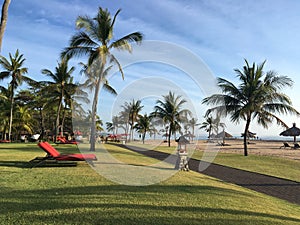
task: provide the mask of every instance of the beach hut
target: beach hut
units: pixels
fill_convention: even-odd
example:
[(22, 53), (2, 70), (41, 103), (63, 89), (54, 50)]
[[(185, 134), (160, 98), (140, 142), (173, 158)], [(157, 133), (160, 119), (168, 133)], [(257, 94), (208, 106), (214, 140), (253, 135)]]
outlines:
[(296, 143), (296, 136), (299, 136), (300, 134), (300, 130), (297, 126), (296, 128), (296, 123), (293, 123), (293, 126), (290, 128), (280, 133), (280, 136), (290, 136), (294, 137), (294, 143)]

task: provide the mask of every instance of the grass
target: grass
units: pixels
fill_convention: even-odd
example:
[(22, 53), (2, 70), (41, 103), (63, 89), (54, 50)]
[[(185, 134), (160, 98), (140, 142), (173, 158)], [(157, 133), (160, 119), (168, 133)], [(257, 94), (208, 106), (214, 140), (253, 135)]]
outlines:
[[(234, 153), (218, 153), (212, 162), (218, 164), (240, 169), (269, 175), (282, 178), (300, 182), (299, 170), (300, 166), (300, 161), (295, 160), (286, 158), (282, 158), (274, 156), (258, 155), (251, 155), (251, 153), (246, 157), (240, 154)], [(170, 153), (174, 151), (174, 147), (159, 146), (155, 150)], [(202, 159), (204, 152), (205, 151), (195, 150), (192, 158), (198, 159)]]
[[(33, 144), (0, 144), (0, 224), (234, 224), (300, 224), (300, 206), (294, 204), (214, 179), (195, 172), (178, 172), (169, 179), (158, 184), (147, 186), (126, 186), (111, 182), (100, 175), (84, 162), (80, 162), (77, 167), (54, 167), (28, 168), (28, 161), (37, 156), (41, 156), (45, 154)], [(107, 150), (120, 160), (134, 164), (148, 165), (156, 161), (130, 151), (107, 145)], [(57, 149), (62, 152), (72, 152), (76, 151), (75, 147), (70, 145), (58, 145)]]

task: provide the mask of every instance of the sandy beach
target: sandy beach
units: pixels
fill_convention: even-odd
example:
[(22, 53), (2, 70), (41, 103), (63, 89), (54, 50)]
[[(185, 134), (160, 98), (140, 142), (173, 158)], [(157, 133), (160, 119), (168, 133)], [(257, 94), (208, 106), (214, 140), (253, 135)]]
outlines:
[[(296, 160), (300, 160), (300, 149), (286, 148), (282, 147), (284, 142), (280, 141), (258, 140), (251, 140), (249, 145), (248, 143), (248, 153), (249, 155), (253, 154), (260, 155), (268, 155), (272, 156), (283, 157)], [(198, 141), (196, 150), (197, 149), (201, 150), (205, 149), (205, 146), (209, 145), (213, 148), (211, 149), (218, 148), (219, 148), (219, 151), (223, 153), (234, 153), (243, 154), (244, 149), (243, 148), (243, 140), (239, 139), (235, 139), (237, 140), (226, 140), (226, 146), (218, 146), (217, 143), (207, 143), (207, 141)], [(289, 142), (289, 146), (293, 146), (293, 142)]]
[[(258, 155), (265, 155), (288, 158), (295, 160), (300, 160), (300, 149), (285, 148), (280, 146), (283, 146), (283, 141), (258, 140), (250, 140), (248, 146), (248, 153), (249, 155), (253, 154)], [(219, 152), (226, 153), (235, 153), (243, 155), (243, 139), (233, 139), (225, 141), (226, 145), (221, 147), (217, 142), (222, 142), (216, 140), (212, 142), (207, 142), (207, 140), (202, 140), (191, 142), (197, 145), (195, 150), (206, 151), (215, 151), (219, 150)], [(177, 146), (177, 143), (175, 141), (171, 141), (171, 146)], [(147, 141), (145, 143), (154, 145), (153, 141)], [(160, 145), (163, 146), (167, 146), (167, 143), (162, 142)], [(293, 141), (288, 142), (290, 146), (293, 146)], [(158, 145), (157, 140), (156, 143)]]

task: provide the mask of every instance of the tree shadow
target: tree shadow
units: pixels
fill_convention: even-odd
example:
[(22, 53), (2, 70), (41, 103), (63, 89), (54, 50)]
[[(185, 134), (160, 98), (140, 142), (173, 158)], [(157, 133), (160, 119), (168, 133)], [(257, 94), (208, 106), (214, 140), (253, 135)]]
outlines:
[[(12, 191), (1, 187), (0, 197), (5, 205), (0, 212), (0, 216), (8, 214), (21, 216), (25, 214), (31, 223), (59, 223), (76, 224), (79, 222), (91, 224), (199, 224), (249, 224), (252, 218), (254, 224), (264, 224), (269, 220), (278, 220), (278, 224), (288, 222), (300, 223), (300, 219), (293, 217), (248, 210), (245, 202), (245, 209), (239, 209), (225, 208), (221, 206), (211, 207), (202, 205), (195, 202), (195, 205), (180, 203), (180, 197), (177, 205), (167, 202), (167, 196), (176, 194), (179, 196), (186, 192), (191, 194), (228, 195), (231, 199), (239, 195), (252, 195), (250, 194), (229, 189), (209, 186), (169, 185), (156, 185), (141, 187), (118, 185), (105, 185), (103, 186), (69, 187), (67, 188), (53, 188), (41, 190)], [(148, 204), (142, 201), (145, 194), (155, 197), (157, 193), (164, 193), (166, 197), (155, 204)], [(241, 221), (237, 223), (239, 218), (250, 219), (247, 221)], [(160, 216), (157, 219), (152, 213)]]

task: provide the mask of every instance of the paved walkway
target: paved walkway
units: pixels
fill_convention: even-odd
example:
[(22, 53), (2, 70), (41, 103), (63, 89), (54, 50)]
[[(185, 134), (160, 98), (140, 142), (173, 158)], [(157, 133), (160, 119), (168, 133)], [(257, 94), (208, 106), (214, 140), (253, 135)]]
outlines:
[[(270, 176), (266, 175), (233, 168), (212, 163), (209, 163), (202, 161), (194, 159), (189, 159), (189, 169), (195, 171), (231, 183), (266, 194), (272, 196), (286, 200), (290, 202), (295, 203), (300, 205), (300, 183), (293, 181)], [(163, 160), (170, 156), (170, 154), (141, 148), (134, 147), (136, 150), (129, 148), (125, 145), (120, 145), (127, 149), (135, 151), (149, 157), (155, 158), (159, 160)], [(200, 161), (202, 165), (207, 164), (208, 168), (203, 171), (199, 171), (199, 167)], [(172, 157), (176, 157), (174, 154)]]

